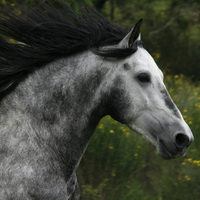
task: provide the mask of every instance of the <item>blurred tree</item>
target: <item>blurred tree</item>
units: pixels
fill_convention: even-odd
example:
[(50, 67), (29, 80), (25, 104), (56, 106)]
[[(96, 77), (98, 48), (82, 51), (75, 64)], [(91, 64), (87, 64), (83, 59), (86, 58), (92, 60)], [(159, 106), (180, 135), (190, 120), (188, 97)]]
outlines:
[[(116, 0), (112, 0), (114, 3), (109, 0), (104, 4), (102, 12), (108, 17), (116, 22), (125, 26), (130, 27), (140, 18), (144, 18), (144, 22), (142, 28), (142, 34), (145, 35), (144, 40), (145, 44), (150, 52), (154, 55), (160, 67), (167, 72), (174, 74), (183, 74), (190, 77), (194, 80), (199, 80), (200, 74), (199, 66), (200, 60), (200, 37), (200, 1), (196, 0), (185, 0), (181, 1), (177, 0), (143, 0), (139, 1), (133, 0), (126, 0), (122, 1)], [(115, 9), (111, 9), (112, 5)]]

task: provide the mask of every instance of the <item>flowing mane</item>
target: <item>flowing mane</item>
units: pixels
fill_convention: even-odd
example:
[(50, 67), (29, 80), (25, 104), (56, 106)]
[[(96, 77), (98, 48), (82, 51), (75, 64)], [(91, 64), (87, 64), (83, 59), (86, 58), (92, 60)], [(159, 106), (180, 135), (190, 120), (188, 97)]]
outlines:
[[(128, 32), (129, 30), (114, 23), (106, 19), (93, 9), (91, 8), (84, 9), (80, 8), (82, 14), (78, 14), (72, 10), (69, 6), (65, 5), (64, 12), (59, 11), (51, 6), (46, 5), (40, 8), (35, 8), (29, 7), (19, 15), (7, 9), (1, 11), (0, 24), (0, 91), (1, 95), (9, 90), (14, 86), (29, 73), (49, 62), (57, 58), (71, 55), (90, 49), (96, 53), (103, 56), (120, 58), (130, 55), (136, 51), (134, 48), (101, 50), (97, 47), (117, 44)], [(9, 42), (13, 40), (16, 42)]]

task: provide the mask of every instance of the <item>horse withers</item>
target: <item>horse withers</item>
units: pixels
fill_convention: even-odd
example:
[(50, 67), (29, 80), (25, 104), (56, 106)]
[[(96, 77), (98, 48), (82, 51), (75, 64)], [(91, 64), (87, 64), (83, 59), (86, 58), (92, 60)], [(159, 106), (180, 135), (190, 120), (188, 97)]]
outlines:
[(94, 10), (89, 8), (78, 15), (66, 5), (63, 13), (49, 6), (41, 8), (30, 8), (18, 15), (12, 12), (2, 11), (0, 21), (0, 90), (1, 94), (0, 111), (0, 199), (5, 200), (78, 200), (80, 195), (76, 175), (76, 170), (85, 151), (89, 141), (100, 119), (106, 115), (110, 115), (116, 120), (126, 125), (146, 138), (155, 145), (160, 156), (166, 159), (170, 159), (183, 156), (187, 148), (193, 140), (193, 135), (178, 109), (172, 100), (163, 82), (163, 74), (147, 51), (143, 47), (140, 36), (141, 19), (130, 29), (126, 29), (107, 20)]

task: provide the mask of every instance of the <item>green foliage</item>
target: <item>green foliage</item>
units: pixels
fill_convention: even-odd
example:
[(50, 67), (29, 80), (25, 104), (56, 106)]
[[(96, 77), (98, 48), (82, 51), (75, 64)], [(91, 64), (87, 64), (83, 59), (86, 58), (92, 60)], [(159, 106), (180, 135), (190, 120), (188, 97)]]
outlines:
[[(200, 168), (200, 137), (199, 133), (200, 125), (200, 87), (194, 85), (190, 80), (183, 76), (175, 76), (165, 76), (165, 82), (172, 96), (182, 113), (185, 119), (190, 126), (195, 136), (195, 142), (189, 148), (185, 157), (168, 161), (164, 160), (158, 156), (154, 146), (140, 136), (130, 130), (125, 126), (113, 120), (109, 117), (104, 118), (100, 123), (90, 143), (81, 163), (78, 173), (81, 185), (89, 190), (86, 195), (84, 190), (82, 200), (132, 200), (136, 199), (149, 200), (200, 200), (200, 186), (199, 182), (200, 176), (199, 172)], [(101, 194), (100, 197), (98, 191), (99, 186), (106, 178), (107, 181), (105, 187), (101, 187)], [(88, 193), (99, 195), (87, 198)]]
[(196, 0), (191, 1), (165, 0), (145, 0), (139, 1), (127, 0), (121, 1), (115, 0), (109, 0), (105, 5), (103, 11), (104, 15), (118, 23), (128, 27), (131, 27), (139, 18), (144, 18), (144, 22), (142, 26), (142, 37), (145, 45), (150, 53), (155, 54), (159, 54), (160, 56), (158, 60), (159, 66), (164, 70), (172, 74), (183, 74), (190, 77), (195, 80), (199, 80), (200, 74), (199, 66), (200, 58), (199, 60), (200, 48), (199, 38), (200, 32), (200, 3)]
[(92, 185), (86, 184), (88, 185), (82, 185), (82, 194), (84, 198), (84, 199), (91, 200), (101, 200), (101, 199), (103, 200), (102, 195), (102, 191), (107, 185), (108, 180), (106, 179), (104, 180), (103, 181), (103, 182), (99, 184), (100, 185), (96, 188), (95, 189)]

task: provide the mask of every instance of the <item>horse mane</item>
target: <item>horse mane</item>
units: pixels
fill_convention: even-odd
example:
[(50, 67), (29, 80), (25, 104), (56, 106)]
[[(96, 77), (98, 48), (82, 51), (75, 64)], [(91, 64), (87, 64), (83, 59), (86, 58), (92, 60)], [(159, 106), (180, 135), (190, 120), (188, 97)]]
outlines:
[(27, 7), (19, 15), (7, 8), (1, 11), (0, 16), (0, 93), (1, 95), (11, 89), (30, 73), (47, 63), (52, 61), (60, 57), (64, 57), (82, 52), (89, 49), (99, 55), (119, 58), (129, 56), (137, 50), (131, 49), (118, 49), (100, 50), (98, 47), (117, 44), (127, 34), (129, 30), (110, 21), (105, 18), (92, 8), (88, 7), (84, 10), (79, 6), (80, 14), (78, 14), (65, 4), (62, 12), (49, 5), (46, 5), (41, 7)]

